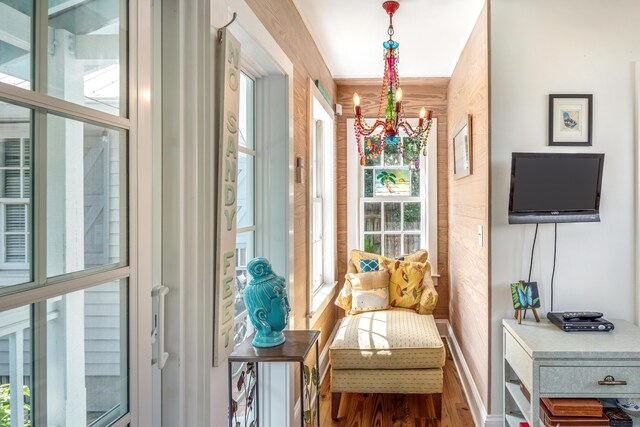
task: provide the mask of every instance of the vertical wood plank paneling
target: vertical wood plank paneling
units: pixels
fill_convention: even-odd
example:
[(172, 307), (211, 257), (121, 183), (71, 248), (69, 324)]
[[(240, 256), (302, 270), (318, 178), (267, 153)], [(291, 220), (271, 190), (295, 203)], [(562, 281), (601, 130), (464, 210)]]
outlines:
[[(336, 85), (329, 70), (295, 6), (291, 0), (246, 0), (249, 6), (278, 43), (292, 62), (294, 70), (293, 80), (294, 144), (294, 158), (303, 157), (307, 166), (309, 154), (308, 127), (309, 119), (308, 115), (309, 79), (320, 80), (333, 102), (336, 98)], [(293, 314), (293, 324), (295, 328), (304, 328), (306, 324), (308, 279), (308, 266), (307, 253), (308, 219), (307, 169), (305, 169), (304, 183), (294, 183), (294, 247), (295, 259), (293, 267), (294, 275), (294, 297), (292, 302)], [(331, 318), (335, 324), (335, 316), (327, 316), (323, 329), (332, 330)]]
[[(448, 162), (449, 178), (449, 250), (451, 269), (450, 321), (484, 404), (488, 406), (489, 380), (489, 307), (490, 303), (489, 284), (489, 187), (490, 183), (489, 168), (489, 105), (488, 68), (488, 14), (485, 6), (465, 47), (452, 76), (448, 90), (448, 112), (450, 131), (447, 142), (451, 155)], [(472, 114), (472, 175), (458, 180), (453, 179), (453, 160), (452, 139), (466, 120), (468, 114)], [(481, 247), (478, 241), (478, 225), (483, 227), (484, 241)]]
[[(434, 314), (438, 318), (448, 318), (449, 296), (448, 223), (448, 148), (447, 144), (448, 124), (447, 90), (450, 78), (418, 78), (401, 80), (404, 95), (403, 102), (407, 115), (417, 117), (422, 106), (433, 110), (435, 116), (438, 120), (438, 150), (437, 154), (438, 170), (438, 270), (440, 276), (438, 284), (439, 301)], [(341, 79), (337, 81), (337, 102), (343, 106), (343, 116), (337, 116), (337, 161), (336, 165), (337, 187), (336, 203), (338, 208), (337, 217), (337, 267), (336, 280), (342, 285), (346, 273), (348, 252), (347, 241), (347, 190), (346, 185), (347, 167), (355, 167), (359, 165), (346, 165), (347, 147), (347, 133), (354, 129), (347, 129), (346, 120), (354, 117), (352, 96), (356, 91), (361, 97), (363, 115), (372, 116), (377, 115), (381, 86), (381, 79)]]

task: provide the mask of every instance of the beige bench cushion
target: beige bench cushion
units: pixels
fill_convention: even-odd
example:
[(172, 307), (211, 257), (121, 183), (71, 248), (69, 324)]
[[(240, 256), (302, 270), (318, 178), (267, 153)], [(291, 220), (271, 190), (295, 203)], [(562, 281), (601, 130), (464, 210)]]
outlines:
[(443, 369), (420, 369), (398, 370), (393, 371), (384, 369), (378, 370), (331, 370), (331, 386), (332, 392), (353, 393), (386, 393), (409, 394), (422, 394), (443, 393)]
[(414, 310), (393, 309), (389, 310), (363, 313), (342, 319), (335, 338), (330, 347), (330, 357), (332, 369), (382, 369), (391, 370), (441, 368), (444, 364), (445, 356), (444, 345), (438, 332), (433, 316), (417, 314)]

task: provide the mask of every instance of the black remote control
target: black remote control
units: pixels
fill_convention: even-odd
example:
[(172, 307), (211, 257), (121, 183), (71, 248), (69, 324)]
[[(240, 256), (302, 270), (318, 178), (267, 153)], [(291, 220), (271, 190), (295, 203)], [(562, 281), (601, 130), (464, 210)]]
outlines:
[(596, 312), (564, 312), (562, 317), (566, 320), (573, 319), (598, 319), (602, 317), (604, 313)]

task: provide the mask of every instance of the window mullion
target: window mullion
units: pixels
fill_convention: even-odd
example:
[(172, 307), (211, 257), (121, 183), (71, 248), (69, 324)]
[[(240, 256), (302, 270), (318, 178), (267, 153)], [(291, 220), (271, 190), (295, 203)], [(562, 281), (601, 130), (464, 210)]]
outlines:
[[(33, 137), (30, 145), (32, 153), (31, 158), (32, 171), (31, 175), (32, 197), (33, 202), (29, 206), (32, 224), (31, 242), (32, 259), (31, 264), (32, 280), (38, 287), (46, 284), (46, 241), (47, 237), (46, 226), (46, 178), (47, 170), (46, 151), (47, 116), (45, 112), (37, 110), (32, 113), (33, 119)], [(32, 394), (34, 403), (32, 412), (35, 426), (48, 426), (47, 417), (47, 322), (47, 301), (43, 300), (32, 305), (33, 320), (32, 369)]]
[(32, 401), (31, 410), (32, 426), (47, 426), (47, 319), (47, 300), (42, 300), (31, 305), (32, 328), (31, 333), (31, 395)]

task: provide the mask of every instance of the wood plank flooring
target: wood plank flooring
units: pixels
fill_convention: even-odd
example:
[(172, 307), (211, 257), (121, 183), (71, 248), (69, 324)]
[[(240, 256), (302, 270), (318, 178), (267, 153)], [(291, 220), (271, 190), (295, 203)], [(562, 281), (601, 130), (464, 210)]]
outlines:
[[(340, 413), (340, 419), (336, 422), (331, 419), (331, 401), (330, 376), (328, 373), (321, 387), (320, 405), (321, 421), (321, 427), (435, 427), (435, 422), (421, 418), (424, 412), (424, 396), (417, 395), (343, 394)], [(474, 423), (452, 357), (445, 339), (447, 352), (446, 363), (444, 369), (444, 388), (442, 402), (442, 418), (441, 427), (473, 427)]]

